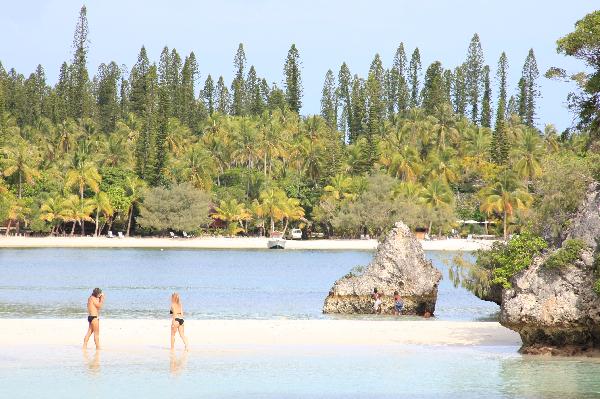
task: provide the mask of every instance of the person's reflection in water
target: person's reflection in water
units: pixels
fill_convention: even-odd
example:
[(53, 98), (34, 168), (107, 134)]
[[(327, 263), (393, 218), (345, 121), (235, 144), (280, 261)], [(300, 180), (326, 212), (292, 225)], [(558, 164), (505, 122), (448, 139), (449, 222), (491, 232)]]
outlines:
[(180, 357), (177, 356), (176, 352), (172, 351), (170, 353), (170, 371), (173, 376), (177, 376), (185, 369), (187, 361), (188, 351), (183, 351)]
[(93, 356), (94, 357), (90, 357), (88, 352), (87, 350), (83, 350), (84, 360), (87, 366), (88, 370), (91, 374), (98, 374), (100, 371), (100, 351), (96, 350)]

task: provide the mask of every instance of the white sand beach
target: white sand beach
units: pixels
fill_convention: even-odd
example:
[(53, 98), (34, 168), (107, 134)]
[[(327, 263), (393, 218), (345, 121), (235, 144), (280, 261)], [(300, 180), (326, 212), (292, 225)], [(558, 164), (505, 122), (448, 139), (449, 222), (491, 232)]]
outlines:
[[(141, 238), (133, 237), (117, 238), (95, 237), (40, 237), (0, 236), (0, 248), (163, 248), (228, 249), (267, 249), (267, 238), (261, 237), (218, 237), (208, 236), (188, 239), (180, 238)], [(368, 240), (344, 239), (317, 239), (313, 240), (286, 240), (286, 249), (295, 250), (373, 250), (377, 248), (378, 241), (373, 239)], [(439, 240), (421, 241), (424, 250), (447, 251), (474, 251), (480, 249), (488, 249), (494, 241), (487, 240), (445, 239), (447, 240)]]
[[(501, 346), (519, 346), (521, 342), (518, 334), (503, 327), (498, 322), (467, 322), (439, 321), (431, 319), (422, 321), (310, 320), (186, 320), (184, 325), (192, 346), (223, 345), (259, 346), (266, 345), (372, 345), (379, 346), (405, 344), (420, 345)], [(80, 346), (87, 327), (87, 320), (83, 319), (0, 319), (0, 347), (33, 346), (37, 345)], [(101, 343), (105, 349), (156, 347), (167, 347), (170, 333), (170, 320), (114, 319), (101, 319)], [(93, 339), (89, 346), (93, 349)]]

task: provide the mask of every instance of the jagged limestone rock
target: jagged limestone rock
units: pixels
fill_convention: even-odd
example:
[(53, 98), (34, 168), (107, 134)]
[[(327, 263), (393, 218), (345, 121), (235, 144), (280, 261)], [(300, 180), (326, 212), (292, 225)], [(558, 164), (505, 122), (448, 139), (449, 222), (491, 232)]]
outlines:
[(600, 185), (592, 184), (570, 226), (566, 238), (581, 240), (587, 245), (576, 261), (558, 268), (548, 268), (543, 264), (556, 250), (547, 253), (534, 259), (531, 266), (511, 278), (512, 288), (503, 290), (500, 320), (501, 324), (519, 333), (523, 342), (522, 352), (531, 354), (546, 353), (561, 355), (591, 354), (596, 355), (600, 353), (600, 296), (593, 290), (594, 282), (599, 276), (594, 260), (596, 248), (596, 239), (600, 239)]
[[(552, 353), (564, 355), (598, 351), (600, 347), (600, 296), (592, 289), (596, 277), (592, 267), (582, 260), (576, 261), (575, 264), (553, 269), (544, 266), (545, 257), (539, 257), (532, 266), (513, 277), (511, 289), (504, 289), (501, 310), (501, 324), (519, 333), (523, 343), (522, 353)], [(592, 252), (588, 250), (581, 258), (590, 258)]]
[(437, 298), (438, 284), (442, 277), (440, 271), (433, 267), (431, 261), (427, 260), (421, 245), (411, 231), (405, 224), (398, 222), (385, 239), (378, 247), (374, 258), (362, 274), (358, 275), (349, 274), (336, 281), (324, 302), (323, 313), (360, 314), (374, 313), (373, 302), (371, 295), (375, 287), (382, 295), (382, 313), (392, 313), (394, 306), (393, 296), (394, 291), (398, 291), (404, 302), (403, 314), (415, 314), (422, 315), (426, 312), (433, 314)]

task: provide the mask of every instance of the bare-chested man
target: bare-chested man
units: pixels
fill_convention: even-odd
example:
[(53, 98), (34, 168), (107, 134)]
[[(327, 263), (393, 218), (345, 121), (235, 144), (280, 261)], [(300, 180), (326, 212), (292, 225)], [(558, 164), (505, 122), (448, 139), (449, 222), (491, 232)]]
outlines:
[(88, 315), (88, 323), (89, 325), (88, 330), (84, 338), (83, 348), (87, 349), (88, 341), (93, 332), (96, 349), (100, 349), (99, 336), (99, 311), (104, 304), (105, 297), (100, 288), (94, 288), (94, 289), (91, 295), (88, 299), (87, 305)]

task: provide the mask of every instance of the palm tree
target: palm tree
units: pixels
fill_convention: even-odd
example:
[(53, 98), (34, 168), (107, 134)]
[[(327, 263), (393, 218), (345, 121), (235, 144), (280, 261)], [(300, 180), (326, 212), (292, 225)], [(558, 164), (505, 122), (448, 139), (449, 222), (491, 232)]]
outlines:
[(525, 129), (517, 147), (514, 152), (514, 157), (519, 160), (515, 164), (515, 169), (521, 178), (531, 181), (541, 174), (541, 169), (540, 160), (542, 152), (542, 143), (539, 134), (533, 129)]
[(276, 188), (269, 188), (260, 193), (259, 197), (264, 214), (270, 221), (270, 232), (275, 231), (275, 222), (282, 220), (285, 216), (284, 207), (286, 206), (287, 196), (283, 190)]
[(128, 221), (126, 235), (127, 236), (131, 235), (130, 234), (131, 227), (133, 215), (135, 208), (141, 199), (142, 195), (143, 189), (146, 185), (144, 181), (140, 179), (136, 176), (128, 176), (125, 181), (126, 184), (125, 189), (127, 197), (129, 202), (128, 217)]
[(324, 191), (331, 197), (337, 201), (347, 198), (352, 198), (356, 195), (353, 192), (353, 183), (352, 178), (347, 176), (343, 174), (337, 174), (330, 179), (330, 184), (324, 187)]
[(72, 166), (67, 172), (65, 182), (65, 188), (77, 187), (81, 201), (84, 197), (84, 191), (86, 187), (90, 187), (95, 193), (99, 191), (99, 186), (101, 179), (101, 177), (97, 170), (95, 165), (90, 161), (87, 160), (85, 155), (81, 152), (74, 154)]
[(57, 197), (50, 197), (41, 205), (40, 210), (40, 220), (48, 222), (52, 225), (51, 235), (55, 234), (62, 220), (63, 203), (64, 199)]
[(202, 144), (194, 144), (186, 153), (179, 163), (180, 172), (182, 177), (187, 181), (191, 182), (194, 187), (201, 189), (210, 190), (212, 183), (212, 178), (215, 173), (215, 158), (212, 153), (207, 150)]
[(99, 224), (99, 219), (100, 213), (104, 214), (106, 218), (112, 216), (114, 211), (109, 198), (105, 192), (99, 191), (90, 199), (90, 203), (93, 205), (95, 213), (95, 234), (96, 238), (100, 233)]
[[(433, 210), (438, 210), (442, 208), (451, 206), (453, 199), (453, 194), (446, 182), (440, 179), (436, 179), (429, 182), (422, 191), (421, 197), (421, 202)], [(428, 233), (430, 234), (434, 220), (430, 220), (428, 229)]]
[(293, 198), (287, 198), (283, 201), (282, 205), (283, 219), (285, 220), (285, 224), (283, 228), (283, 234), (285, 234), (290, 221), (300, 220), (300, 219), (304, 218), (305, 213), (304, 209), (300, 205), (300, 200)]
[(5, 147), (1, 150), (5, 157), (2, 161), (3, 169), (3, 175), (7, 177), (16, 175), (18, 183), (18, 198), (22, 199), (22, 186), (24, 181), (28, 184), (34, 184), (34, 179), (40, 176), (40, 172), (36, 169), (37, 153), (25, 140), (20, 140), (15, 146)]
[(391, 175), (403, 181), (415, 181), (420, 171), (419, 159), (416, 151), (411, 147), (404, 145), (399, 152), (396, 153), (392, 156), (388, 171)]
[(221, 220), (227, 223), (227, 229), (228, 235), (233, 236), (244, 230), (242, 223), (244, 221), (250, 219), (251, 215), (244, 204), (239, 202), (235, 199), (232, 199), (228, 201), (220, 201), (219, 206), (214, 209), (214, 213), (210, 217)]
[(16, 233), (18, 236), (20, 229), (20, 222), (22, 221), (26, 222), (27, 218), (32, 210), (25, 206), (24, 200), (16, 198), (12, 195), (9, 199), (7, 216), (8, 222), (6, 233), (8, 237), (10, 230), (13, 221), (16, 221)]
[(527, 209), (533, 201), (533, 197), (525, 190), (523, 185), (514, 173), (509, 170), (504, 170), (490, 186), (483, 188), (480, 192), (480, 196), (482, 200), (480, 210), (490, 215), (496, 212), (502, 214), (503, 222), (503, 235), (505, 241), (508, 235), (508, 221), (514, 214), (515, 210), (523, 209)]
[(94, 220), (90, 216), (94, 211), (94, 205), (92, 201), (88, 199), (83, 199), (78, 196), (73, 194), (65, 199), (62, 204), (62, 210), (60, 214), (61, 217), (64, 221), (73, 223), (70, 233), (70, 237), (74, 235), (75, 228), (78, 223), (81, 227), (81, 236), (85, 236), (85, 221), (90, 221)]

